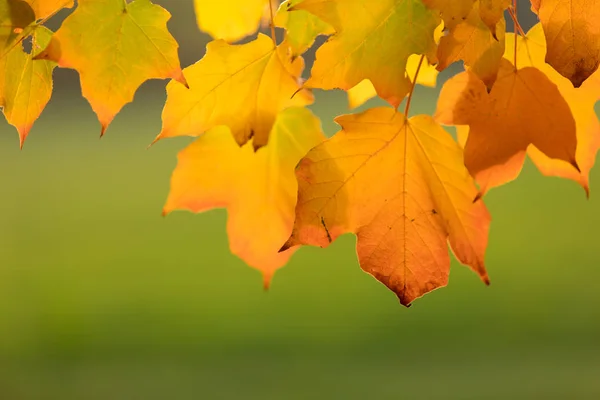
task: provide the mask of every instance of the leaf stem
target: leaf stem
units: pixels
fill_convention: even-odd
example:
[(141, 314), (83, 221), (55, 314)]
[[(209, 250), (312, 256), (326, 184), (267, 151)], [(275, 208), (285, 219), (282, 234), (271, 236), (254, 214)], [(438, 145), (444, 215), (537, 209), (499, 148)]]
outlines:
[(405, 120), (407, 120), (415, 88), (417, 84), (417, 78), (424, 60), (425, 59), (425, 55), (421, 55), (415, 74), (412, 83), (411, 89), (408, 95), (408, 96), (404, 112)]
[(277, 47), (276, 35), (274, 22), (274, 18), (273, 1), (271, 0), (267, 0), (269, 5), (270, 17), (270, 22), (271, 36), (274, 46)]
[(524, 37), (525, 35), (523, 30), (518, 21), (517, 8), (517, 0), (513, 0), (512, 7), (509, 7), (509, 13), (513, 21), (514, 27), (514, 67), (516, 71), (518, 69), (517, 64), (517, 54), (518, 38), (519, 34)]

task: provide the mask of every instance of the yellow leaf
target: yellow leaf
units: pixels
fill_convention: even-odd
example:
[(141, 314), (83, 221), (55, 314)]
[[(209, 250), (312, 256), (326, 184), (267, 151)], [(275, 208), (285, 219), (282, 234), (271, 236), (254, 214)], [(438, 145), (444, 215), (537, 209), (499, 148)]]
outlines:
[(411, 87), (411, 81), (406, 75), (406, 65), (410, 54), (426, 54), (432, 62), (435, 58), (435, 49), (434, 30), (439, 24), (437, 13), (425, 7), (421, 0), (379, 0), (366, 3), (362, 0), (305, 0), (294, 8), (308, 11), (332, 26), (336, 32), (328, 41), (317, 50), (315, 62), (305, 86), (311, 88), (350, 90), (364, 79), (370, 79), (379, 96), (395, 107), (399, 105)]
[(23, 0), (29, 3), (35, 14), (37, 20), (44, 19), (51, 16), (55, 14), (59, 11), (64, 8), (72, 8), (74, 5), (74, 0)]
[(533, 4), (534, 8), (538, 8), (537, 12), (543, 28), (548, 46), (546, 60), (551, 65), (562, 75), (570, 80), (575, 87), (579, 87), (585, 80), (597, 70), (600, 63), (600, 2), (595, 0), (542, 0), (537, 4)]
[(234, 42), (254, 33), (258, 30), (265, 11), (268, 11), (268, 0), (194, 0), (195, 11), (198, 25), (201, 30), (209, 34), (216, 39), (222, 39), (228, 42)]
[(103, 132), (123, 106), (132, 101), (137, 88), (148, 79), (159, 79), (174, 78), (185, 85), (178, 58), (178, 44), (167, 30), (166, 24), (171, 15), (160, 6), (152, 4), (149, 0), (137, 0), (127, 3), (122, 0), (78, 0), (78, 6), (72, 14), (66, 18), (61, 27), (54, 35), (47, 49), (36, 58), (56, 61), (60, 66), (74, 69), (79, 71), (83, 96), (89, 101), (101, 124)]
[(454, 29), (455, 26), (467, 18), (471, 11), (476, 0), (422, 0), (425, 5), (432, 9), (438, 10), (444, 22), (445, 29), (450, 30)]
[(6, 56), (6, 54), (16, 47), (18, 43), (23, 40), (27, 33), (25, 29), (35, 20), (35, 16), (34, 12), (28, 4), (20, 0), (2, 0), (0, 3), (0, 60)]
[(402, 304), (407, 305), (420, 296), (447, 283), (449, 270), (448, 242), (459, 261), (475, 270), (485, 282), (489, 281), (483, 264), (490, 220), (487, 209), (481, 201), (473, 202), (477, 190), (463, 163), (462, 151), (449, 134), (428, 116), (420, 115), (406, 120), (404, 115), (390, 108), (374, 108), (359, 114), (341, 116), (335, 120), (343, 129), (325, 142), (312, 149), (300, 163), (296, 172), (299, 186), (296, 218), (293, 233), (282, 249), (302, 244), (326, 247), (340, 235), (350, 232), (357, 235), (357, 252), (361, 267), (396, 293)]
[(228, 128), (224, 126), (215, 127), (204, 134), (179, 154), (178, 163), (171, 180), (171, 190), (164, 209), (165, 214), (177, 209), (185, 209), (194, 212), (201, 212), (217, 207), (225, 207), (228, 211), (227, 231), (232, 252), (263, 273), (266, 286), (275, 270), (286, 263), (292, 251), (277, 253), (282, 244), (289, 236), (293, 226), (297, 187), (294, 171), (299, 160), (313, 147), (324, 139), (318, 119), (307, 109), (294, 107), (281, 111), (274, 125), (269, 143), (255, 152), (251, 141), (240, 147), (234, 140)]
[(163, 127), (157, 139), (184, 135), (197, 136), (218, 125), (228, 125), (240, 146), (252, 138), (256, 148), (266, 144), (274, 121), (279, 111), (291, 106), (303, 106), (311, 103), (313, 99), (312, 94), (305, 90), (298, 92), (300, 88), (299, 76), (303, 68), (303, 60), (300, 56), (292, 62), (285, 54), (285, 48), (281, 47), (275, 48), (270, 38), (260, 33), (256, 40), (243, 45), (231, 45), (219, 40), (208, 43), (206, 55), (197, 63), (185, 69), (184, 73), (189, 84), (189, 90), (173, 81), (167, 87), (167, 101), (162, 115)]
[(333, 28), (315, 16), (304, 10), (293, 10), (293, 7), (303, 0), (286, 0), (279, 8), (275, 17), (274, 22), (276, 26), (286, 29), (286, 39), (290, 46), (293, 55), (298, 55), (302, 54), (312, 46), (316, 38), (320, 35), (330, 35), (334, 33)]
[(26, 53), (19, 42), (0, 60), (0, 104), (3, 108), (4, 115), (9, 123), (17, 128), (21, 148), (34, 122), (38, 118), (50, 99), (52, 92), (52, 73), (57, 63), (49, 61), (32, 59), (35, 55), (46, 47), (50, 40), (52, 32), (42, 26), (37, 26), (33, 32), (31, 54)]
[(480, 15), (481, 19), (484, 23), (489, 29), (492, 33), (495, 39), (499, 31), (499, 30), (503, 28), (497, 26), (499, 22), (504, 19), (504, 12), (511, 4), (512, 0), (480, 0)]
[[(376, 91), (372, 83), (367, 78), (355, 86), (347, 91), (350, 110), (358, 107), (377, 95)], [(416, 83), (428, 87), (435, 87), (437, 83), (437, 78), (439, 73), (435, 65), (433, 65), (426, 60), (424, 60), (418, 73)], [(408, 59), (406, 66), (406, 72), (409, 78), (413, 79), (417, 72), (421, 56), (413, 53)], [(434, 33), (434, 37), (437, 43), (443, 35), (443, 24), (439, 24)]]
[(457, 75), (446, 82), (440, 94), (436, 114), (437, 121), (449, 125), (469, 125), (470, 131), (465, 147), (465, 165), (481, 187), (480, 196), (491, 188), (508, 182), (516, 178), (520, 172), (528, 145), (533, 144), (550, 158), (563, 160), (578, 169), (575, 154), (577, 145), (575, 123), (569, 107), (556, 86), (538, 68), (528, 67), (516, 70), (510, 62), (503, 59), (497, 81), (489, 93), (483, 82), (473, 73), (468, 71)]
[(505, 39), (505, 20), (501, 18), (497, 25), (497, 39), (480, 17), (479, 1), (477, 1), (465, 20), (456, 25), (447, 35), (441, 38), (437, 53), (439, 61), (438, 70), (443, 70), (456, 61), (463, 60), (466, 65), (485, 82), (490, 89), (496, 78), (502, 57), (504, 53)]

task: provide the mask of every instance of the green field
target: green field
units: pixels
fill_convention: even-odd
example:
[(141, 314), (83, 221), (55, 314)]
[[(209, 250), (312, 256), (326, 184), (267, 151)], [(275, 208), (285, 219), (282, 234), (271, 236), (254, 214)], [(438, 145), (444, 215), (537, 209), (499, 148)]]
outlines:
[[(18, 150), (17, 134), (6, 123), (0, 126), (0, 345), (0, 399), (253, 399), (364, 398), (425, 399), (600, 399), (600, 176), (594, 171), (590, 201), (574, 182), (542, 177), (528, 162), (519, 181), (491, 191), (485, 200), (494, 216), (486, 262), (493, 285), (487, 287), (468, 269), (453, 262), (449, 286), (431, 293), (406, 310), (386, 288), (359, 269), (352, 235), (342, 237), (328, 249), (304, 248), (275, 277), (270, 292), (263, 292), (261, 276), (228, 252), (223, 209), (197, 215), (181, 212), (160, 216), (177, 150), (184, 147), (188, 139), (162, 141), (149, 150), (144, 149), (159, 131), (164, 81), (145, 85), (135, 101), (118, 116), (102, 141), (96, 119), (82, 98), (53, 101), (35, 127), (22, 152)], [(319, 94), (316, 109), (329, 135), (335, 132), (331, 117), (347, 111), (340, 93)], [(433, 90), (417, 90), (413, 112), (431, 112), (436, 104)]]

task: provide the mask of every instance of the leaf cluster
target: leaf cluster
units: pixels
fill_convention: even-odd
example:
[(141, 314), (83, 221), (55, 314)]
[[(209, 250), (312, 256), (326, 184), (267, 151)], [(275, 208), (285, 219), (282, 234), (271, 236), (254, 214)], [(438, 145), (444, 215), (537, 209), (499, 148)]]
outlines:
[[(79, 73), (83, 94), (98, 117), (103, 134), (117, 113), (130, 101), (141, 84), (150, 79), (169, 79), (161, 130), (155, 141), (189, 135), (198, 138), (180, 153), (163, 214), (182, 209), (197, 212), (225, 206), (229, 213), (227, 228), (231, 251), (263, 274), (265, 287), (300, 245), (328, 246), (340, 235), (353, 232), (357, 237), (357, 252), (361, 268), (391, 289), (404, 305), (448, 282), (450, 260), (448, 246), (456, 258), (489, 283), (484, 261), (491, 219), (483, 200), (487, 191), (517, 178), (528, 156), (543, 174), (575, 180), (590, 195), (588, 177), (600, 144), (600, 127), (594, 106), (600, 95), (600, 3), (583, 0), (381, 0), (269, 0), (193, 0), (199, 29), (213, 36), (202, 59), (181, 70), (177, 42), (167, 29), (168, 11), (148, 0), (9, 0), (0, 0), (0, 103), (7, 121), (18, 129), (21, 145), (51, 97), (54, 67), (73, 68)], [(346, 91), (351, 109), (378, 95), (390, 105), (335, 118), (341, 130), (328, 140), (323, 134), (319, 119), (306, 107), (314, 103), (313, 89)], [(465, 69), (444, 83), (434, 115), (409, 115), (415, 85), (437, 86), (437, 74), (458, 61)], [(540, 21), (526, 34), (517, 19), (517, 6), (530, 8)], [(54, 34), (45, 25), (47, 20), (64, 8), (76, 7)], [(307, 79), (303, 79), (305, 51), (316, 47), (316, 58)], [(456, 140), (442, 125), (457, 127)], [(511, 20), (516, 32), (506, 32), (507, 20)], [(317, 36), (327, 36), (323, 44), (315, 45)], [(21, 45), (31, 39), (31, 52)], [(283, 40), (277, 41), (276, 31), (283, 31)]]

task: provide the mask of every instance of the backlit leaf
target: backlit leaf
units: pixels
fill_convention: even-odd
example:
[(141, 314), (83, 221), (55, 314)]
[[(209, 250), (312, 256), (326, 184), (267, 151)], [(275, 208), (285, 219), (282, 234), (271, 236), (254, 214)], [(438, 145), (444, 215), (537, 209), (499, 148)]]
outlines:
[(465, 20), (454, 26), (447, 35), (441, 38), (437, 54), (439, 59), (438, 70), (443, 70), (456, 61), (461, 60), (491, 88), (496, 78), (502, 57), (504, 53), (505, 39), (505, 19), (498, 20), (496, 38), (480, 17), (480, 2), (477, 1)]
[(299, 76), (304, 66), (302, 57), (298, 57), (292, 63), (284, 47), (275, 48), (270, 38), (260, 33), (256, 40), (242, 45), (231, 45), (219, 40), (208, 43), (206, 55), (197, 63), (185, 69), (184, 73), (189, 84), (189, 90), (173, 81), (167, 87), (168, 98), (162, 115), (163, 127), (158, 139), (183, 135), (197, 136), (218, 125), (228, 125), (240, 146), (252, 138), (255, 148), (266, 144), (274, 121), (279, 111), (291, 106), (303, 106), (311, 103), (313, 99), (311, 94), (305, 90), (298, 92), (300, 88)]
[(74, 5), (74, 0), (24, 0), (29, 3), (33, 10), (35, 14), (37, 20), (44, 19), (51, 16), (55, 14), (59, 11), (64, 8), (72, 8)]
[[(574, 88), (570, 81), (545, 62), (546, 48), (545, 37), (540, 24), (536, 24), (524, 37), (518, 36), (517, 41), (518, 51), (517, 55), (519, 67), (530, 66), (538, 68), (557, 86), (562, 96), (568, 104), (576, 122), (577, 134), (577, 145), (576, 160), (581, 172), (576, 171), (570, 164), (563, 161), (549, 158), (533, 146), (529, 147), (528, 154), (541, 172), (546, 175), (563, 177), (578, 182), (589, 192), (589, 174), (594, 164), (597, 152), (600, 146), (600, 125), (594, 106), (600, 98), (600, 71), (596, 71), (578, 88)], [(514, 33), (508, 33), (505, 58), (512, 59), (514, 54)]]
[(482, 20), (492, 33), (495, 38), (500, 31), (504, 32), (506, 30), (498, 26), (498, 24), (504, 17), (504, 12), (511, 4), (512, 0), (480, 0), (479, 7), (481, 20)]
[(168, 31), (166, 25), (171, 15), (160, 6), (152, 4), (149, 0), (137, 0), (127, 3), (122, 0), (79, 0), (77, 8), (63, 23), (61, 27), (54, 35), (48, 47), (38, 58), (56, 61), (60, 66), (74, 69), (79, 71), (83, 96), (89, 101), (101, 124), (103, 132), (123, 106), (132, 101), (137, 88), (148, 79), (160, 79), (173, 78), (185, 85), (178, 58), (178, 44)]
[(268, 11), (268, 0), (194, 0), (194, 4), (198, 26), (202, 31), (206, 32), (216, 39), (222, 39), (228, 42), (234, 42), (255, 33), (258, 29), (264, 14)]
[(52, 92), (52, 73), (56, 63), (49, 61), (31, 59), (46, 47), (50, 40), (52, 32), (45, 28), (40, 26), (33, 31), (32, 46), (32, 53), (28, 54), (23, 49), (22, 45), (18, 42), (0, 61), (0, 104), (3, 108), (4, 115), (9, 123), (17, 128), (21, 148), (34, 122), (38, 118), (50, 99)]
[(281, 4), (274, 20), (276, 26), (286, 29), (286, 37), (294, 55), (298, 55), (303, 54), (306, 50), (312, 46), (316, 38), (320, 35), (330, 35), (335, 32), (332, 27), (315, 16), (304, 10), (289, 10), (303, 0), (287, 0)]
[(538, 8), (537, 12), (543, 28), (548, 46), (546, 60), (551, 65), (562, 75), (570, 80), (575, 87), (579, 87), (585, 80), (597, 70), (600, 63), (600, 2), (596, 0), (543, 0), (533, 6)]
[(454, 125), (470, 125), (470, 131), (465, 147), (465, 164), (471, 174), (481, 186), (481, 195), (491, 188), (502, 184), (516, 178), (520, 172), (528, 146), (532, 144), (549, 157), (567, 162), (574, 168), (578, 169), (575, 156), (577, 142), (575, 122), (569, 107), (555, 84), (550, 81), (538, 68), (527, 67), (516, 70), (510, 62), (504, 59), (498, 77), (489, 95), (483, 82), (472, 72), (463, 72), (448, 80), (441, 91), (436, 112), (436, 119), (443, 124)]
[(434, 31), (440, 22), (436, 12), (429, 9), (419, 0), (382, 0), (366, 2), (362, 0), (305, 0), (295, 7), (312, 13), (332, 26), (336, 32), (328, 41), (317, 50), (315, 62), (305, 86), (310, 88), (333, 89), (338, 88), (347, 90), (355, 86), (364, 79), (370, 79), (379, 96), (395, 107), (399, 105), (410, 89), (412, 83), (406, 73), (406, 64), (410, 54), (427, 54), (431, 60), (435, 60), (435, 48)]
[(255, 151), (251, 141), (240, 147), (235, 141), (228, 127), (219, 126), (209, 130), (179, 154), (177, 167), (172, 176), (170, 193), (164, 208), (165, 214), (177, 209), (185, 209), (194, 212), (201, 212), (217, 207), (226, 207), (229, 213), (227, 228), (231, 251), (262, 272), (266, 286), (275, 270), (286, 263), (293, 250), (277, 253), (282, 244), (289, 236), (293, 226), (297, 187), (295, 168), (299, 160), (313, 147), (324, 139), (320, 126), (320, 122), (308, 109), (293, 107), (283, 111), (278, 115), (268, 144)]
[(327, 246), (340, 235), (350, 232), (357, 235), (357, 251), (361, 267), (395, 292), (403, 305), (407, 305), (424, 294), (447, 283), (449, 270), (448, 242), (459, 261), (470, 266), (487, 282), (488, 278), (483, 264), (490, 220), (487, 210), (481, 201), (473, 202), (477, 189), (464, 166), (461, 149), (447, 133), (428, 116), (420, 115), (406, 120), (404, 115), (390, 108), (374, 108), (359, 114), (342, 116), (335, 119), (343, 129), (330, 139), (311, 150), (300, 163), (297, 172), (299, 189), (294, 230), (284, 249), (300, 244)]

